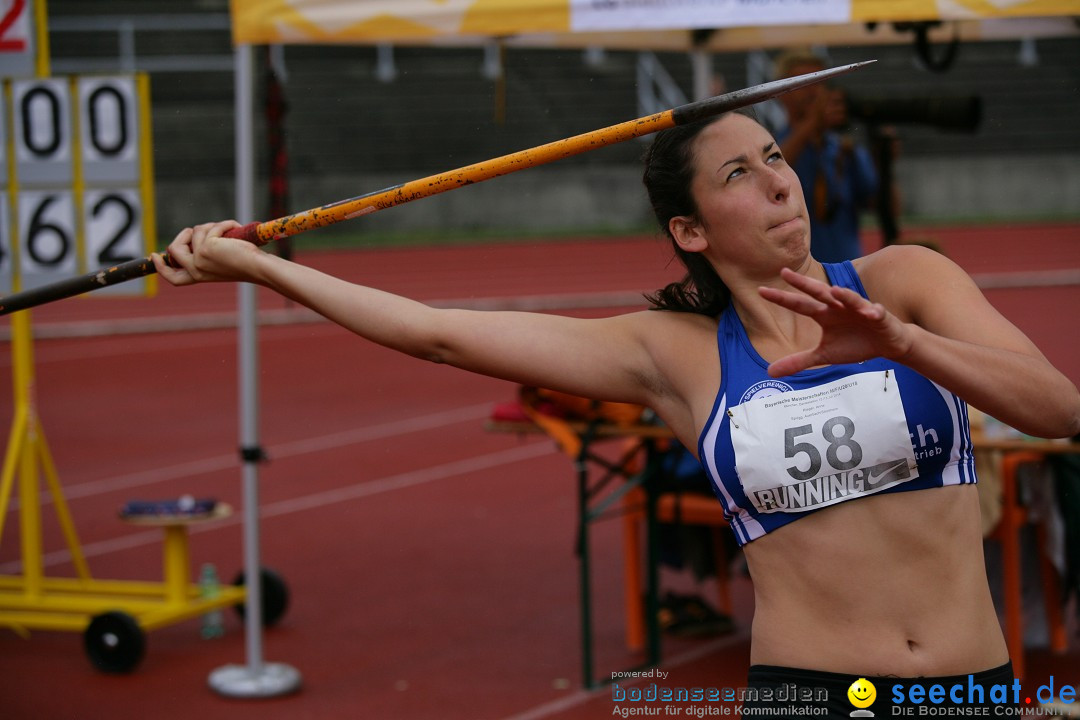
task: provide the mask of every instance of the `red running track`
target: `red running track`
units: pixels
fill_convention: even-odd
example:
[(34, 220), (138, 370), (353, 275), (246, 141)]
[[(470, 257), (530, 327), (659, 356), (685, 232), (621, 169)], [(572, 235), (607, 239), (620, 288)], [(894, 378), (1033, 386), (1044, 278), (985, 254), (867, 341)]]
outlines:
[[(609, 717), (613, 707), (607, 689), (591, 694), (581, 690), (573, 478), (569, 464), (547, 440), (487, 434), (482, 425), (493, 404), (513, 397), (511, 385), (398, 356), (365, 343), (264, 293), (260, 305), (276, 324), (261, 329), (261, 438), (272, 461), (260, 468), (263, 563), (280, 571), (292, 588), (293, 604), (281, 624), (265, 633), (265, 659), (295, 665), (305, 684), (296, 696), (264, 701), (225, 700), (206, 689), (206, 675), (220, 665), (246, 662), (241, 622), (230, 615), (224, 639), (201, 640), (197, 621), (150, 632), (147, 658), (132, 676), (106, 676), (91, 669), (76, 634), (35, 632), (28, 641), (0, 628), (0, 717), (5, 718), (388, 718)], [(216, 327), (232, 319), (236, 290), (228, 285), (181, 290), (164, 287), (156, 300), (76, 299), (35, 310), (37, 387), (41, 419), (94, 576), (104, 578), (160, 580), (159, 534), (120, 523), (115, 510), (128, 499), (212, 495), (240, 507), (235, 333), (229, 329), (178, 330), (186, 326)], [(430, 300), (470, 304), (528, 297), (532, 305), (600, 305), (653, 289), (678, 275), (661, 243), (651, 237), (444, 248), (301, 254), (301, 261), (356, 281)], [(1000, 272), (1080, 270), (1080, 225), (935, 230), (928, 233), (969, 272), (993, 280)], [(1038, 288), (987, 290), (988, 297), (1075, 381), (1080, 382), (1079, 285)], [(672, 685), (735, 687), (745, 678), (752, 597), (746, 580), (736, 581), (738, 633), (729, 639), (665, 642), (665, 664)], [(616, 669), (634, 659), (623, 650), (618, 526), (596, 529), (597, 672)], [(236, 517), (191, 533), (192, 571), (211, 561), (229, 578), (241, 563), (241, 529)], [(1031, 651), (1029, 677), (1078, 683), (1076, 642), (1066, 657)], [(73, 574), (47, 503), (44, 559), (50, 574)], [(18, 519), (12, 510), (0, 538), (0, 574), (18, 573)], [(11, 388), (0, 382), (0, 413), (11, 414)], [(142, 332), (147, 323), (173, 332)]]

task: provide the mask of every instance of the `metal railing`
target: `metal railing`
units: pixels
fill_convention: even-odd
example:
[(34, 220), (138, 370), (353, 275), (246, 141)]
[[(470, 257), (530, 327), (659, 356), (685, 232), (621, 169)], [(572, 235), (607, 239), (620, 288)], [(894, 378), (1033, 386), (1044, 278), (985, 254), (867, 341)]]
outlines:
[(49, 18), (49, 33), (108, 33), (116, 35), (118, 53), (116, 57), (56, 57), (55, 52), (51, 62), (53, 72), (61, 74), (96, 72), (146, 72), (153, 73), (176, 72), (233, 72), (234, 58), (231, 52), (227, 53), (139, 55), (136, 51), (135, 37), (137, 32), (162, 32), (231, 31), (231, 19), (227, 13), (202, 14), (190, 13), (143, 15), (75, 15)]

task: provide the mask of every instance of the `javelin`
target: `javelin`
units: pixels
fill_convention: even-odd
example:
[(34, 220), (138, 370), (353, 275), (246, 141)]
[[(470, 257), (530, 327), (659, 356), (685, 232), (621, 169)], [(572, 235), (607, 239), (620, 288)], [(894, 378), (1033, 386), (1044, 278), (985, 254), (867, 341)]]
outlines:
[[(840, 75), (874, 62), (870, 60), (765, 83), (683, 105), (647, 116), (445, 172), (265, 222), (253, 222), (225, 233), (227, 237), (247, 240), (258, 246), (280, 239), (472, 184), (674, 127), (691, 123), (773, 98), (784, 93)], [(0, 300), (0, 316), (156, 273), (155, 267), (149, 256), (14, 294)], [(171, 265), (171, 259), (166, 253), (165, 260)]]

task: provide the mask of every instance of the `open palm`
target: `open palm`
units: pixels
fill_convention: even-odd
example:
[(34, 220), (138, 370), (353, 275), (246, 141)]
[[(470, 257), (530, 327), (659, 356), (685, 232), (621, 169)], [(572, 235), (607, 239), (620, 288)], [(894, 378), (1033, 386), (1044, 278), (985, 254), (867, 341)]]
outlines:
[(911, 345), (909, 328), (880, 304), (872, 303), (850, 289), (830, 285), (784, 268), (780, 275), (795, 290), (785, 290), (763, 287), (759, 289), (761, 296), (769, 301), (815, 320), (822, 328), (822, 337), (817, 347), (781, 358), (769, 366), (769, 374), (774, 377), (789, 375), (814, 366), (858, 362), (877, 357), (895, 358), (903, 355)]

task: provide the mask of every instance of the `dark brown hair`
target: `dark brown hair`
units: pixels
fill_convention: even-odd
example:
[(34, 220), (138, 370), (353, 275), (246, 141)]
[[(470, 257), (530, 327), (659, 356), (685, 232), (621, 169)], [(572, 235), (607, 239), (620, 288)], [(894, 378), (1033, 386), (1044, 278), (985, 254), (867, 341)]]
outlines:
[[(696, 313), (714, 317), (719, 315), (730, 303), (730, 292), (708, 260), (701, 253), (684, 251), (677, 244), (669, 229), (669, 222), (672, 218), (682, 216), (697, 218), (698, 209), (690, 188), (694, 175), (694, 140), (707, 127), (726, 115), (678, 126), (660, 131), (644, 156), (643, 181), (661, 231), (671, 240), (675, 255), (687, 271), (683, 279), (646, 296), (653, 309)], [(736, 112), (758, 121), (752, 110), (740, 110)]]

